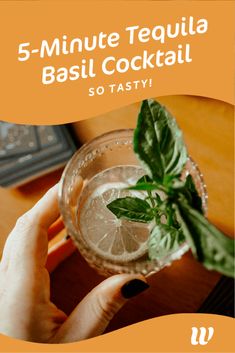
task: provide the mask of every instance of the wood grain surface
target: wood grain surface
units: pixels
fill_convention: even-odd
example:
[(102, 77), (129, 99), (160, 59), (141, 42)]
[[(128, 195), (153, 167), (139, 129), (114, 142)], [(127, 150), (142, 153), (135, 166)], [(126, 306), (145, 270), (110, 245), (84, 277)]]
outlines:
[[(209, 197), (209, 209), (208, 216), (210, 220), (230, 236), (233, 236), (234, 195), (233, 174), (233, 142), (234, 124), (233, 107), (223, 102), (200, 97), (184, 96), (170, 96), (156, 98), (168, 108), (176, 118), (184, 133), (184, 137), (190, 154), (200, 167), (207, 186)], [(219, 280), (220, 275), (214, 272), (209, 272), (193, 259), (189, 251), (182, 259), (149, 278), (150, 289), (132, 300), (118, 313), (109, 326), (108, 331), (142, 320), (161, 315), (196, 311)], [(59, 266), (51, 276), (51, 299), (68, 314), (84, 295), (103, 279), (91, 269), (77, 251)], [(0, 189), (0, 255), (6, 239), (18, 216), (30, 208), (43, 194), (47, 189), (59, 180), (62, 171), (58, 171), (37, 179), (32, 182), (14, 190)], [(107, 114), (74, 124), (74, 128), (79, 141), (83, 143), (104, 132), (117, 129), (135, 127), (139, 103), (132, 105)]]

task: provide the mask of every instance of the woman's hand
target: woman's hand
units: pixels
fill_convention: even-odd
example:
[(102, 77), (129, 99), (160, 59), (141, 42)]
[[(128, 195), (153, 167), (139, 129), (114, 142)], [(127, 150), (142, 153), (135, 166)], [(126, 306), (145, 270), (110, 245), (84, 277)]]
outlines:
[(76, 341), (100, 335), (105, 329), (114, 315), (125, 303), (127, 299), (149, 288), (144, 278), (139, 275), (118, 275), (108, 278), (92, 290), (77, 306), (69, 317), (50, 301), (50, 279), (48, 271), (52, 271), (58, 264), (62, 260), (71, 254), (76, 249), (70, 238), (60, 246), (56, 246), (48, 256), (48, 240), (61, 229), (62, 223), (59, 219), (59, 212), (57, 199), (58, 187), (57, 185), (46, 193), (42, 199), (30, 210), (18, 219), (15, 226), (7, 240), (0, 265), (0, 333), (17, 338), (30, 341), (49, 343), (60, 343)]

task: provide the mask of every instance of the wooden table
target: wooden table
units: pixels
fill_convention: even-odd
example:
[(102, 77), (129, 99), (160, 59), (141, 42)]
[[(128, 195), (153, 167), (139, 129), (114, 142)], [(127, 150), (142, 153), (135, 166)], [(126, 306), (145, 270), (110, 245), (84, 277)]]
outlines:
[[(170, 96), (157, 99), (166, 106), (173, 113), (184, 132), (184, 136), (190, 154), (200, 167), (207, 185), (209, 197), (209, 219), (229, 235), (233, 235), (233, 127), (234, 123), (233, 107), (225, 103), (200, 97), (182, 96)], [(218, 273), (208, 271), (195, 261), (189, 251), (180, 261), (175, 261), (172, 266), (164, 269), (149, 279), (150, 289), (132, 300), (118, 313), (109, 326), (108, 330), (119, 328), (138, 321), (166, 314), (192, 312), (196, 311), (221, 277)], [(51, 277), (51, 293), (53, 301), (68, 314), (74, 307), (87, 292), (103, 279), (90, 268), (79, 254), (75, 253), (55, 270)], [(49, 187), (59, 180), (62, 171), (57, 171), (14, 190), (0, 189), (0, 255), (8, 234), (15, 222), (17, 217), (33, 205)], [(134, 127), (136, 123), (136, 118), (139, 107), (138, 103), (132, 105), (107, 114), (74, 124), (74, 128), (79, 139), (83, 143), (104, 132), (116, 129)]]

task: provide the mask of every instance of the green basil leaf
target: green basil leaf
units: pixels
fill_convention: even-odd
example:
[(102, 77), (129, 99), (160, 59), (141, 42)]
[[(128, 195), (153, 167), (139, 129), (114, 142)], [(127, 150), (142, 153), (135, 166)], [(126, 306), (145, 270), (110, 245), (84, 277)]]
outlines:
[(142, 182), (137, 183), (136, 185), (128, 187), (127, 190), (139, 190), (148, 191), (159, 190), (160, 187), (161, 189), (161, 185), (156, 184), (152, 183)]
[(184, 185), (184, 182), (181, 181), (178, 176), (172, 175), (174, 176), (170, 175), (166, 175), (164, 176), (163, 185), (169, 187), (167, 188), (171, 188), (172, 186), (176, 187), (174, 186), (178, 187), (179, 184)]
[(147, 223), (151, 221), (154, 217), (154, 215), (150, 206), (148, 202), (144, 200), (140, 199), (136, 197), (126, 197), (124, 198), (119, 198), (113, 201), (107, 205), (108, 209), (114, 214), (115, 214), (117, 218), (123, 218), (132, 221)]
[(152, 183), (152, 179), (147, 175), (142, 176), (139, 180), (138, 180), (136, 184), (147, 183)]
[(153, 179), (162, 182), (166, 175), (176, 176), (180, 175), (187, 160), (187, 151), (182, 136), (182, 132), (178, 127), (175, 120), (166, 109), (154, 100), (144, 100), (142, 104), (138, 119), (137, 126), (134, 132), (134, 138), (133, 142), (134, 150), (146, 170), (148, 175)]
[(191, 175), (188, 175), (185, 182), (184, 190), (183, 192), (186, 197), (187, 198), (190, 205), (201, 213), (203, 214), (202, 200), (198, 193), (198, 192), (194, 183), (193, 179)]
[(202, 200), (197, 190), (192, 177), (190, 174), (186, 177), (186, 180), (184, 181), (177, 179), (172, 180), (171, 184), (169, 184), (169, 188), (171, 196), (172, 199), (176, 201), (180, 194), (184, 196), (187, 200), (187, 201), (190, 205), (191, 206), (196, 209), (201, 213), (203, 214), (204, 212), (202, 205)]
[(180, 222), (182, 230), (196, 258), (209, 270), (215, 270), (227, 276), (234, 277), (234, 240), (225, 235), (213, 225), (198, 211), (190, 206), (185, 198), (181, 197), (176, 207), (178, 210), (178, 218)]
[(173, 178), (175, 179), (170, 180), (168, 184), (168, 186), (169, 188), (175, 190), (173, 191), (178, 191), (182, 189), (183, 189), (183, 188), (185, 185), (185, 181), (183, 181), (178, 178)]
[(150, 235), (149, 244), (148, 242), (149, 248), (149, 255), (150, 259), (159, 259), (169, 255), (177, 250), (180, 246), (185, 240), (185, 238), (182, 232), (171, 226), (169, 226), (165, 224), (157, 224), (153, 229)]

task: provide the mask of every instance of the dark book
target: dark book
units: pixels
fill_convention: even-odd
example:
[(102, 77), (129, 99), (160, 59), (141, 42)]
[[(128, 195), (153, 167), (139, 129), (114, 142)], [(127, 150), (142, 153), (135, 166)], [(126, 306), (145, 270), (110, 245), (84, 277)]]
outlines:
[(12, 187), (18, 186), (32, 180), (37, 177), (64, 166), (78, 148), (78, 144), (75, 139), (69, 125), (49, 126), (37, 126), (12, 124), (4, 122), (0, 122), (0, 185), (3, 187)]

